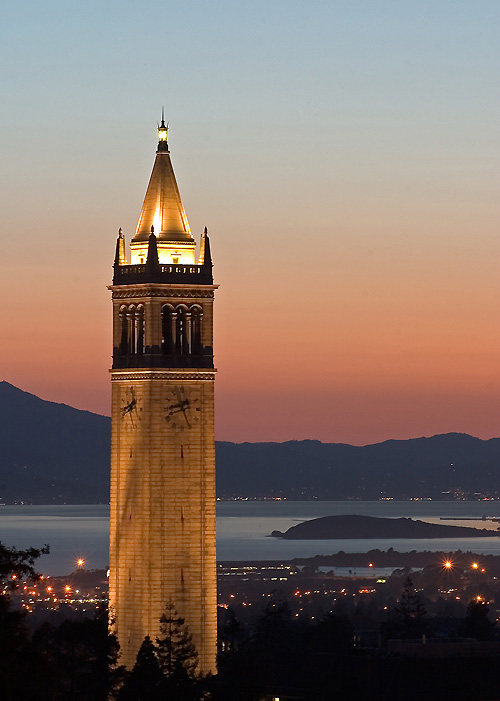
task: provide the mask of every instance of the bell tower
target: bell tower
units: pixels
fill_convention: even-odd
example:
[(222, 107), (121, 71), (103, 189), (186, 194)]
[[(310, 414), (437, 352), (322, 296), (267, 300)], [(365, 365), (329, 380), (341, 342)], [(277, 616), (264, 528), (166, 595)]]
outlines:
[(152, 172), (134, 237), (130, 243), (130, 264), (126, 259), (125, 237), (119, 229), (112, 286), (113, 326), (111, 487), (110, 508), (110, 574), (109, 587), (110, 615), (121, 647), (123, 663), (130, 668), (146, 634), (153, 639), (159, 634), (159, 619), (169, 601), (186, 622), (199, 656), (199, 672), (216, 672), (216, 564), (215, 497), (213, 310), (214, 289), (209, 239), (206, 228), (201, 238), (198, 256), (176, 182), (167, 141), (168, 129), (163, 119), (158, 129), (159, 141)]

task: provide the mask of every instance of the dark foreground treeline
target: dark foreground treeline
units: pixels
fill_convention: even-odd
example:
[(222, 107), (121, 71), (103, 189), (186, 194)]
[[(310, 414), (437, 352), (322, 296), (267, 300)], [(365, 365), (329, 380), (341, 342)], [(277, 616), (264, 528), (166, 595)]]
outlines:
[[(75, 699), (82, 701), (105, 701), (109, 699), (137, 701), (199, 701), (206, 699), (225, 701), (255, 701), (265, 698), (320, 700), (344, 698), (373, 701), (406, 699), (410, 701), (422, 699), (476, 701), (500, 697), (499, 656), (488, 654), (476, 657), (425, 659), (392, 654), (388, 650), (353, 647), (353, 629), (348, 617), (328, 616), (314, 623), (305, 620), (293, 621), (284, 602), (270, 603), (251, 631), (243, 633), (236, 619), (230, 620), (222, 632), (221, 641), (226, 650), (220, 653), (218, 676), (200, 678), (195, 675), (196, 654), (179, 617), (172, 616), (158, 641), (145, 640), (139, 652), (136, 665), (130, 673), (119, 666), (119, 651), (115, 638), (108, 633), (106, 611), (101, 611), (94, 619), (68, 620), (55, 627), (46, 623), (29, 636), (19, 614), (8, 610), (5, 596), (0, 601), (2, 634), (0, 640), (0, 679), (2, 699), (40, 701)], [(393, 634), (403, 634), (405, 625), (402, 616), (395, 620)]]
[[(157, 640), (144, 639), (133, 670), (127, 671), (121, 666), (118, 643), (109, 630), (106, 610), (100, 609), (88, 619), (74, 611), (75, 618), (33, 625), (34, 617), (15, 609), (7, 592), (0, 597), (0, 698), (9, 701), (64, 701), (71, 699), (82, 701), (204, 701), (258, 701), (265, 699), (316, 701), (344, 698), (362, 701), (436, 700), (483, 701), (500, 698), (500, 643), (496, 641), (496, 628), (484, 599), (471, 601), (462, 617), (454, 620), (447, 642), (438, 642), (437, 618), (429, 617), (418, 587), (408, 577), (401, 581), (398, 599), (383, 618), (359, 604), (312, 617), (310, 610), (299, 613), (275, 591), (253, 616), (244, 619), (231, 608), (222, 608), (219, 630), (220, 651), (217, 675), (203, 678), (196, 674), (197, 656), (188, 631), (172, 603), (166, 605)], [(39, 550), (15, 551), (0, 545), (0, 580), (7, 583), (13, 576), (37, 577), (32, 567)], [(361, 628), (371, 619), (379, 623), (365, 634)]]
[[(262, 698), (297, 699), (316, 701), (344, 698), (359, 701), (418, 701), (425, 699), (444, 701), (455, 700), (479, 700), (499, 698), (498, 657), (490, 652), (480, 657), (469, 656), (429, 659), (391, 653), (389, 641), (397, 636), (401, 645), (411, 645), (416, 636), (432, 635), (424, 610), (408, 581), (400, 605), (394, 610), (390, 621), (380, 627), (381, 647), (362, 647), (353, 632), (352, 622), (347, 616), (327, 615), (315, 622), (290, 618), (286, 602), (269, 604), (248, 638), (239, 643), (232, 640), (228, 652), (220, 657), (219, 672), (216, 682), (216, 698), (225, 700), (255, 701)], [(487, 609), (472, 605), (462, 623), (461, 633), (467, 634), (475, 630), (484, 641), (476, 645), (489, 647), (485, 640), (493, 636), (493, 626), (487, 619)], [(230, 620), (229, 625), (237, 636), (239, 631), (238, 623)], [(221, 631), (223, 637), (229, 637), (227, 628)]]
[[(33, 631), (28, 631), (26, 617), (11, 608), (8, 595), (0, 597), (0, 678), (1, 698), (6, 700), (61, 701), (72, 699), (83, 701), (163, 701), (170, 699), (177, 701), (255, 701), (274, 698), (313, 701), (346, 698), (362, 701), (402, 700), (417, 701), (421, 699), (477, 701), (500, 697), (499, 658), (493, 639), (495, 632), (485, 604), (471, 603), (457, 632), (466, 637), (469, 650), (457, 657), (422, 658), (404, 654), (404, 646), (427, 635), (427, 645), (432, 645), (432, 627), (410, 580), (406, 580), (401, 596), (388, 621), (380, 626), (380, 647), (361, 646), (349, 616), (329, 614), (318, 620), (292, 618), (288, 604), (273, 597), (251, 625), (243, 625), (229, 609), (220, 628), (219, 668), (216, 676), (201, 678), (196, 675), (196, 653), (187, 630), (172, 605), (166, 607), (159, 638), (154, 641), (146, 638), (138, 654), (135, 668), (128, 672), (120, 665), (119, 650), (115, 637), (108, 632), (107, 611), (100, 609), (93, 618), (66, 620), (56, 626), (46, 622)], [(390, 641), (397, 639), (403, 647), (403, 654), (392, 652)]]

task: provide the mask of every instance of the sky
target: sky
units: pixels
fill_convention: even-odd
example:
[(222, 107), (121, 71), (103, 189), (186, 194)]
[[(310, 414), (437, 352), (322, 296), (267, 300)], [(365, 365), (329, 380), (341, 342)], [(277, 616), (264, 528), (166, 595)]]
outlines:
[(128, 240), (133, 235), (155, 155), (157, 123), (164, 105), (173, 164), (193, 235), (209, 228), (217, 284), (215, 334), (217, 439), (243, 442), (307, 439), (363, 444), (457, 431), (485, 438), (500, 436), (499, 174), (500, 170), (500, 4), (495, 0), (338, 0), (168, 1), (20, 0), (3, 8), (0, 29), (0, 200), (1, 226), (0, 287), (3, 299), (0, 357), (1, 378), (40, 397), (107, 415), (110, 409), (111, 304), (109, 290), (117, 229), (122, 227)]

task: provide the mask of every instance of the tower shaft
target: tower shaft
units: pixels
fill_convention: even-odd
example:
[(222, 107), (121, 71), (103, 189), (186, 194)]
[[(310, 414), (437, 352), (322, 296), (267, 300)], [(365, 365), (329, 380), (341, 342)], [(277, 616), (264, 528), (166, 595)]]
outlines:
[[(120, 644), (123, 662), (129, 669), (146, 634), (154, 640), (159, 634), (161, 616), (170, 601), (185, 620), (199, 656), (199, 670), (204, 673), (216, 671), (216, 571), (214, 406), (213, 328), (212, 315), (214, 289), (208, 236), (202, 236), (202, 264), (194, 264), (194, 246), (171, 167), (169, 151), (160, 143), (154, 167), (154, 197), (164, 210), (152, 214), (151, 198), (147, 194), (132, 247), (133, 264), (126, 265), (121, 242), (117, 252), (112, 290), (113, 310), (112, 425), (110, 523), (110, 616)], [(149, 216), (165, 222), (169, 211), (183, 212), (183, 219), (176, 215), (174, 223), (186, 220), (183, 240), (178, 231), (159, 230), (145, 238), (141, 226)], [(180, 250), (189, 260), (184, 264), (175, 253)], [(158, 160), (167, 158), (168, 166), (158, 164)], [(163, 189), (162, 173), (168, 181)]]

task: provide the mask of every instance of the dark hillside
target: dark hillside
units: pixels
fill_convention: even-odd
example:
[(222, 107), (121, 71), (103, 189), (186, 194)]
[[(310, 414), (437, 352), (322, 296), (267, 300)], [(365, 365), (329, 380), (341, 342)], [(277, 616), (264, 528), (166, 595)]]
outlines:
[[(284, 497), (291, 499), (377, 499), (384, 497), (478, 498), (484, 495), (500, 496), (500, 439), (482, 440), (463, 434), (452, 434), (400, 441), (389, 440), (382, 443), (360, 447), (343, 444), (327, 444), (312, 440), (277, 443), (217, 443), (217, 493), (221, 498), (247, 497), (251, 498)], [(109, 499), (110, 418), (40, 399), (5, 382), (0, 382), (0, 497), (6, 504), (21, 501), (37, 503), (106, 503)]]
[(452, 498), (477, 498), (486, 495), (500, 496), (500, 439), (482, 440), (463, 434), (452, 433), (433, 437), (404, 440), (389, 440), (382, 443), (360, 447), (341, 444), (325, 444), (318, 441), (291, 441), (279, 444), (272, 443), (250, 444), (217, 443), (218, 490), (220, 495), (284, 497), (298, 499), (378, 499), (382, 497), (405, 498), (411, 497)]
[(0, 495), (6, 504), (21, 500), (39, 503), (106, 503), (109, 498), (110, 421), (107, 417), (75, 409), (66, 405), (48, 402), (21, 390), (4, 381), (0, 385)]

